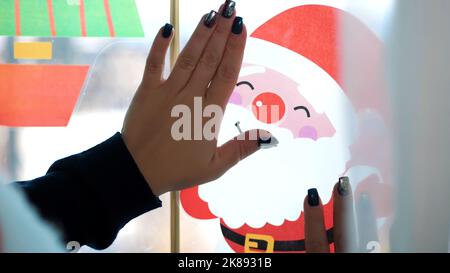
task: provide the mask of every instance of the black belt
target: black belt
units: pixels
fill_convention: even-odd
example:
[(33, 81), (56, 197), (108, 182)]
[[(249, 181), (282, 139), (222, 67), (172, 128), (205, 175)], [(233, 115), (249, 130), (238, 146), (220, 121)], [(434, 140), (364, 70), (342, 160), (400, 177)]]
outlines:
[[(237, 244), (243, 246), (247, 250), (258, 250), (268, 252), (278, 251), (282, 252), (297, 251), (305, 251), (305, 240), (281, 241), (274, 241), (272, 236), (265, 235), (251, 234), (247, 234), (244, 236), (232, 230), (221, 224), (221, 228), (223, 236), (227, 239)], [(333, 242), (333, 228), (327, 229), (327, 239), (329, 244)]]

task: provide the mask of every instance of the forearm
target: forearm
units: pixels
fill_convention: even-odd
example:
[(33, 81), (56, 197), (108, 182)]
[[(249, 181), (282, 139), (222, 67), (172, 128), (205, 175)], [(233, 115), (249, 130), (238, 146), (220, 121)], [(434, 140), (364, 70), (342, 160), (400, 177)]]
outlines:
[(114, 240), (119, 230), (132, 219), (146, 212), (161, 206), (161, 201), (152, 192), (127, 149), (120, 134), (118, 133), (110, 139), (82, 153), (59, 160), (52, 165), (45, 176), (29, 181), (15, 183), (18, 187), (22, 188), (29, 199), (37, 208), (43, 217), (53, 223), (62, 230), (65, 241), (77, 241), (82, 245), (87, 245), (99, 249), (107, 248)]

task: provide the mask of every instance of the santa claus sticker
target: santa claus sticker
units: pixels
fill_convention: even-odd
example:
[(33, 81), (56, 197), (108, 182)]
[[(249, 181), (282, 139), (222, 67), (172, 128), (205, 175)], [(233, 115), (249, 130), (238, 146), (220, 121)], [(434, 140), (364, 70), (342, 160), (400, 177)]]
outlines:
[[(381, 53), (381, 43), (370, 30), (350, 14), (332, 7), (316, 5), (305, 5), (292, 8), (277, 15), (255, 30), (248, 39), (243, 65), (239, 78), (224, 115), (218, 141), (219, 145), (239, 134), (238, 130), (263, 129), (269, 131), (278, 140), (277, 147), (260, 151), (240, 163), (214, 182), (183, 191), (181, 195), (181, 202), (185, 211), (196, 220), (215, 219), (224, 241), (234, 252), (301, 252), (305, 250), (304, 235), (303, 200), (309, 188), (317, 188), (324, 205), (325, 221), (332, 247), (332, 188), (340, 176), (349, 176), (357, 200), (362, 196), (370, 198), (370, 206), (357, 213), (362, 223), (372, 215), (375, 234), (364, 234), (372, 241), (384, 240), (381, 235), (391, 211), (389, 200), (391, 178), (389, 157), (388, 130), (389, 124), (384, 89), (378, 85), (373, 84), (380, 75), (374, 67), (379, 67), (378, 58)], [(364, 73), (363, 68), (372, 67), (369, 78), (362, 84), (346, 85), (342, 72), (339, 36), (340, 21), (343, 17), (363, 39), (355, 42), (358, 48), (354, 57), (366, 59), (359, 73)], [(352, 64), (357, 70), (360, 64)], [(366, 126), (369, 119), (371, 126)], [(366, 58), (364, 52), (371, 56)]]

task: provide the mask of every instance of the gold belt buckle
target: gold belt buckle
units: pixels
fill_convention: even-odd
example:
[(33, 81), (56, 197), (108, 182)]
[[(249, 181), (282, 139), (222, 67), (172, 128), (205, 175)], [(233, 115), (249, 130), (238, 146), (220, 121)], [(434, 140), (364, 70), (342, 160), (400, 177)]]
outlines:
[(269, 235), (255, 234), (247, 233), (245, 237), (245, 241), (244, 248), (245, 253), (260, 253), (260, 251), (255, 251), (251, 249), (257, 249), (259, 245), (257, 241), (263, 241), (267, 243), (267, 246), (264, 252), (265, 253), (273, 253), (274, 249), (274, 239), (273, 237)]

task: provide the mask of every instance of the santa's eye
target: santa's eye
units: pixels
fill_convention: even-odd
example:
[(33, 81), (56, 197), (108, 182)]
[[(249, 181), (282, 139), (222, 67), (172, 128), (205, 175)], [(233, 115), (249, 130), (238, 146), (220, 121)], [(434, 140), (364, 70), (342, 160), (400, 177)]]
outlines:
[(310, 112), (308, 108), (304, 106), (298, 106), (294, 107), (295, 112), (296, 111), (299, 110), (303, 110), (305, 111), (308, 118), (309, 118), (311, 117)]
[(250, 82), (246, 81), (241, 81), (237, 83), (236, 86), (245, 85), (249, 86), (251, 89), (252, 90), (256, 89), (254, 87)]

